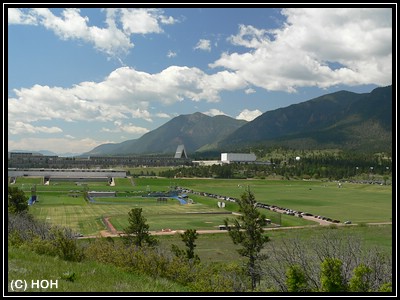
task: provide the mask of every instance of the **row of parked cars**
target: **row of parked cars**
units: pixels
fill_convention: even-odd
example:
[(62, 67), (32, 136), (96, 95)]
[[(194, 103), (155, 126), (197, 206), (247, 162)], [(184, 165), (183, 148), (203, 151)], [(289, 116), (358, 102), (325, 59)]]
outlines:
[[(323, 216), (315, 216), (312, 214), (308, 212), (297, 211), (292, 209), (284, 208), (274, 205), (264, 204), (266, 203), (257, 202), (257, 207), (267, 209), (276, 212), (284, 213), (285, 214), (295, 216), (301, 218), (304, 216), (314, 216), (315, 218), (325, 220), (329, 222), (336, 223), (340, 223), (340, 221), (335, 219), (330, 218)], [(213, 198), (226, 201), (235, 202), (236, 200), (235, 198), (223, 196), (215, 194), (203, 192), (198, 192), (191, 190), (183, 188), (181, 188), (184, 192), (196, 194)], [(344, 224), (351, 224), (351, 221), (345, 221)]]
[[(286, 208), (279, 207), (274, 205), (270, 205), (262, 203), (257, 203), (257, 207), (258, 207), (274, 211), (275, 212), (281, 212), (285, 214), (300, 217), (300, 218), (304, 216), (311, 216), (316, 218), (319, 219), (325, 220), (329, 222), (336, 223), (340, 223), (340, 220), (334, 219), (328, 217), (322, 216), (318, 216), (320, 215), (315, 216), (312, 214), (308, 212), (303, 212), (290, 209)], [(345, 221), (344, 224), (351, 224), (351, 221)]]

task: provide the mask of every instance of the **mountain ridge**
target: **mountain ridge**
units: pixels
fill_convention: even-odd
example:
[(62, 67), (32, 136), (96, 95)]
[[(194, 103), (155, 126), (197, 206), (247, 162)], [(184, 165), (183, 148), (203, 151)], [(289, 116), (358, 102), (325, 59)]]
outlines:
[(247, 122), (243, 120), (237, 120), (230, 117), (221, 115), (212, 117), (198, 112), (192, 114), (180, 115), (172, 119), (161, 126), (145, 134), (140, 138), (115, 144), (103, 144), (82, 155), (114, 155), (153, 154), (159, 154), (174, 153), (178, 145), (184, 144), (187, 152), (193, 152), (210, 141), (218, 141)]
[(358, 151), (391, 151), (392, 143), (392, 85), (384, 87), (379, 87), (368, 93), (356, 93), (344, 90), (324, 95), (299, 103), (266, 112), (249, 122), (222, 115), (212, 117), (198, 112), (175, 117), (161, 126), (137, 139), (125, 141), (121, 143), (100, 145), (83, 155), (127, 155), (160, 154), (174, 153), (179, 144), (184, 144), (188, 153), (207, 151), (216, 151), (229, 152), (257, 145), (271, 146), (282, 145), (296, 148), (337, 148)]

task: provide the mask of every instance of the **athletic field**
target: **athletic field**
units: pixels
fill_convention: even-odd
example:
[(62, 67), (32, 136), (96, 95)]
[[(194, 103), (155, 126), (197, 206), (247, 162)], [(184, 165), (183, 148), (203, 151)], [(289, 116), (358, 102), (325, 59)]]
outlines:
[[(215, 198), (190, 193), (186, 194), (193, 204), (182, 204), (176, 199), (170, 198), (166, 201), (157, 201), (157, 197), (142, 197), (151, 192), (165, 192), (176, 186), (216, 195), (237, 198), (248, 188), (253, 192), (258, 202), (336, 219), (342, 222), (349, 220), (353, 223), (367, 223), (390, 222), (392, 217), (392, 187), (383, 185), (370, 185), (342, 183), (341, 187), (335, 182), (310, 181), (262, 180), (183, 179), (149, 178), (124, 178), (115, 180), (115, 186), (110, 186), (105, 182), (54, 182), (44, 186), (42, 178), (17, 178), (15, 185), (21, 188), (30, 196), (32, 186), (36, 185), (36, 192), (39, 201), (29, 208), (30, 212), (38, 218), (50, 223), (69, 227), (85, 235), (95, 235), (106, 228), (102, 219), (109, 218), (116, 230), (123, 230), (128, 224), (128, 213), (132, 208), (141, 207), (151, 230), (169, 229), (174, 230), (185, 230), (190, 228), (199, 230), (218, 229), (218, 225), (223, 224), (225, 219), (235, 217), (230, 213), (238, 210), (234, 202), (225, 201)], [(317, 223), (293, 216), (285, 215), (262, 209), (263, 213), (274, 223), (284, 227), (314, 225)], [(95, 198), (93, 203), (84, 201), (83, 190), (94, 191), (116, 191), (116, 197)], [(226, 207), (218, 208), (218, 202), (224, 202)]]

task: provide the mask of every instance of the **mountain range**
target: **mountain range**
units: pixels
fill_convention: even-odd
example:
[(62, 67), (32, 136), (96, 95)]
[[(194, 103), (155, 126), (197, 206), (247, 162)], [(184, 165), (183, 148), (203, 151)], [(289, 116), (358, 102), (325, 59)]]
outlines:
[(130, 140), (121, 143), (113, 144), (103, 144), (82, 155), (108, 155), (153, 154), (164, 154), (175, 153), (177, 146), (181, 144), (185, 145), (185, 149), (188, 153), (192, 153), (198, 150), (205, 145), (216, 143), (246, 123), (244, 120), (237, 120), (224, 115), (220, 115), (212, 117), (198, 112), (192, 114), (177, 116), (158, 128), (145, 134), (138, 139)]
[(236, 150), (258, 145), (269, 146), (287, 146), (299, 149), (314, 149), (333, 148), (365, 152), (392, 151), (392, 86), (376, 88), (369, 93), (357, 93), (346, 91), (341, 91), (324, 95), (304, 102), (266, 112), (249, 122), (222, 115), (212, 117), (198, 112), (192, 114), (177, 116), (156, 129), (145, 134), (140, 138), (113, 144), (103, 144), (82, 155), (130, 155), (173, 154), (179, 144), (184, 144), (188, 154), (196, 152), (213, 151), (232, 152)]

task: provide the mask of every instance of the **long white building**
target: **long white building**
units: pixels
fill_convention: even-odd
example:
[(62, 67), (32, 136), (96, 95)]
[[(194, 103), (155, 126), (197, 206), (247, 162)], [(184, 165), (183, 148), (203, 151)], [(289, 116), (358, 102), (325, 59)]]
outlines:
[(256, 159), (256, 155), (253, 153), (221, 153), (221, 162), (224, 163), (243, 162), (254, 162)]

